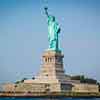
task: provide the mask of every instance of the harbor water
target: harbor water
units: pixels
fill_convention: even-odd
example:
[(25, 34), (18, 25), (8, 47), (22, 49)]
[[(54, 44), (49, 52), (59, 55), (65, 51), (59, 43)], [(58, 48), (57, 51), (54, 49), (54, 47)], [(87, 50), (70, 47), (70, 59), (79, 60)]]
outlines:
[(0, 99), (1, 100), (100, 100), (100, 98), (20, 98), (8, 97), (3, 98), (5, 97), (1, 98)]

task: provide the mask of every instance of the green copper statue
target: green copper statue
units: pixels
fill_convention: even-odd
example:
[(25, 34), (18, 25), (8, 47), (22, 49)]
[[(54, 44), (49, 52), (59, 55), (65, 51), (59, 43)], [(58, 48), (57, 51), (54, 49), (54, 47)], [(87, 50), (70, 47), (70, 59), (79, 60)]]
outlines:
[(52, 50), (58, 51), (59, 49), (59, 45), (58, 41), (59, 41), (58, 35), (60, 32), (60, 28), (57, 22), (56, 21), (54, 16), (48, 14), (47, 9), (49, 8), (45, 7), (44, 10), (45, 8), (45, 14), (47, 15), (48, 21), (48, 35), (49, 45), (49, 49)]

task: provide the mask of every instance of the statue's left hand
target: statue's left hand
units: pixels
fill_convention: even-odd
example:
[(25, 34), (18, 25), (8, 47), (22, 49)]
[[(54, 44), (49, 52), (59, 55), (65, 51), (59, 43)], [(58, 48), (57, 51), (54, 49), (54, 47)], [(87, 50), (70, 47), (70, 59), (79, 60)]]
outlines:
[(57, 33), (60, 33), (61, 29), (59, 28)]

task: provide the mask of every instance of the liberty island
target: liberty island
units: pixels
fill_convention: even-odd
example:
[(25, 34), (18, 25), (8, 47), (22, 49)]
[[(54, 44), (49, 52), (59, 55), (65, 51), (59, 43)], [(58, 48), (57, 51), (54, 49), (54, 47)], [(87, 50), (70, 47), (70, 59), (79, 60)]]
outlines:
[[(44, 9), (47, 17), (48, 27), (48, 36), (49, 48), (44, 51), (42, 58), (42, 63), (41, 68), (39, 72), (35, 77), (34, 79), (25, 79), (22, 81), (14, 83), (6, 84), (3, 87), (3, 93), (0, 94), (0, 96), (23, 96), (21, 97), (28, 96), (64, 96), (79, 96), (83, 95), (88, 97), (89, 96), (100, 96), (99, 90), (99, 86), (96, 81), (91, 79), (87, 81), (86, 80), (84, 76), (71, 77), (71, 76), (65, 74), (64, 66), (63, 61), (64, 55), (60, 49), (59, 46), (59, 35), (61, 31), (61, 29), (58, 23), (56, 20), (55, 16), (49, 14), (48, 12), (48, 8), (46, 6)], [(76, 94), (77, 93), (79, 94)]]

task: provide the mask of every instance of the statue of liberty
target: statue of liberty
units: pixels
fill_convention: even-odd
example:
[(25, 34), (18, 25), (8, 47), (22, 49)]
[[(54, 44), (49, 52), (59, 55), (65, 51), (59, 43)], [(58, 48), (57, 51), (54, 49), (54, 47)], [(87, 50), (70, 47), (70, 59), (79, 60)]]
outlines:
[(45, 14), (47, 15), (48, 21), (48, 36), (49, 46), (49, 50), (51, 50), (58, 51), (59, 49), (59, 45), (58, 40), (59, 42), (58, 37), (58, 36), (60, 32), (60, 28), (57, 22), (56, 21), (54, 16), (50, 15), (49, 16), (47, 9), (49, 8), (45, 7), (44, 10), (45, 8)]

